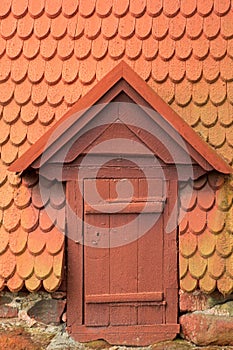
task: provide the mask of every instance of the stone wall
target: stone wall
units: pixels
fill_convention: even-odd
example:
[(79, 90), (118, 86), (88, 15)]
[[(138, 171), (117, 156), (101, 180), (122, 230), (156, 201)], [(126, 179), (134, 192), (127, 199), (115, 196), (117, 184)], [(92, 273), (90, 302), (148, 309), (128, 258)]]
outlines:
[(205, 294), (197, 290), (192, 293), (187, 293), (180, 290), (180, 314), (181, 336), (197, 345), (205, 346), (208, 345), (233, 345), (233, 294), (226, 297), (217, 292), (213, 293), (210, 295)]

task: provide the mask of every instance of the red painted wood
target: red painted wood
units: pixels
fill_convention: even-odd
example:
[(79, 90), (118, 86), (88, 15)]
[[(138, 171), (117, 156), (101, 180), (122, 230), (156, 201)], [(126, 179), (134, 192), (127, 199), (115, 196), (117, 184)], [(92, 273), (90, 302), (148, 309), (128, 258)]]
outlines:
[[(25, 170), (29, 167), (43, 154), (48, 151), (48, 159), (59, 150), (61, 146), (57, 140), (70, 140), (70, 130), (76, 130), (76, 132), (83, 128), (90, 120), (84, 120), (83, 115), (85, 110), (97, 103), (109, 103), (122, 91), (127, 92), (127, 86), (144, 101), (143, 105), (147, 104), (152, 110), (156, 110), (162, 117), (166, 123), (170, 124), (179, 135), (190, 145), (189, 152), (192, 153), (200, 154), (204, 164), (206, 159), (205, 165), (227, 174), (232, 173), (232, 168), (212, 149), (196, 134), (194, 130), (161, 99), (126, 63), (122, 61), (110, 72), (82, 98), (52, 127), (23, 155), (9, 166), (10, 171), (18, 172)], [(47, 148), (48, 141), (54, 133), (56, 134), (51, 143), (49, 148)], [(62, 138), (68, 129), (69, 134)], [(36, 167), (40, 167), (39, 162)]]

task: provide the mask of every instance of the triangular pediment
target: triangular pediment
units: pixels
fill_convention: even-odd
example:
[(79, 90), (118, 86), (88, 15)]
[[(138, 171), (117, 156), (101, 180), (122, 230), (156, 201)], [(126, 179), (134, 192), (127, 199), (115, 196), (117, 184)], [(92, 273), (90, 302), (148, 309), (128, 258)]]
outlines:
[(214, 169), (223, 173), (233, 172), (230, 166), (195, 133), (190, 126), (183, 121), (126, 63), (122, 62), (106, 76), (86, 95), (82, 98), (46, 133), (23, 155), (10, 166), (9, 171), (21, 172), (31, 167), (37, 169), (49, 163), (60, 162), (70, 163), (81, 154), (88, 152), (97, 144), (103, 143), (104, 139), (111, 140), (121, 139), (121, 133), (124, 140), (129, 140), (124, 144), (120, 144), (119, 149), (114, 148), (109, 141), (103, 152), (122, 153), (133, 152), (137, 154), (143, 152), (140, 144), (144, 146), (145, 155), (151, 152), (160, 158), (165, 164), (185, 164), (189, 162), (197, 164), (205, 171), (210, 171)]

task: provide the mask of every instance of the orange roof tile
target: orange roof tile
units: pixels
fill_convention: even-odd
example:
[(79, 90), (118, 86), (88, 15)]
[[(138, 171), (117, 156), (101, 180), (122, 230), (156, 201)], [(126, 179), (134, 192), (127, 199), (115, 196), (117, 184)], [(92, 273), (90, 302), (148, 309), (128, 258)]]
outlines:
[[(12, 177), (6, 173), (6, 167), (10, 164), (33, 144), (74, 104), (104, 77), (121, 60), (125, 61), (186, 121), (200, 134), (205, 141), (232, 165), (233, 159), (233, 134), (232, 130), (233, 94), (232, 72), (233, 44), (233, 13), (230, 0), (183, 0), (177, 1), (161, 0), (157, 1), (107, 0), (54, 1), (36, 0), (5, 0), (0, 7), (0, 84), (0, 140), (1, 150), (0, 173), (0, 208), (4, 211), (2, 215), (3, 224), (0, 228), (0, 259), (5, 265), (8, 258), (13, 257), (16, 247), (9, 250), (7, 244), (10, 234), (12, 239), (17, 236), (18, 216), (22, 216), (23, 237), (27, 237), (31, 256), (42, 254), (45, 248), (47, 236), (54, 227), (53, 223), (46, 221), (41, 202), (33, 181), (28, 188), (20, 185), (20, 178)], [(232, 217), (232, 193), (227, 190), (227, 183), (215, 183), (210, 179), (195, 189), (195, 198), (187, 208), (183, 199), (182, 210), (188, 210), (187, 218), (182, 221), (182, 236), (195, 237), (195, 249), (188, 252), (193, 258), (199, 254), (204, 259), (210, 259), (217, 254), (220, 260), (226, 263), (226, 270), (217, 282), (207, 270), (202, 278), (199, 271), (190, 273), (186, 258), (185, 240), (180, 244), (184, 248), (182, 276), (181, 286), (186, 290), (194, 290), (198, 284), (203, 291), (210, 292), (217, 288), (224, 293), (232, 292), (232, 276), (228, 261), (231, 255), (230, 250), (232, 243), (229, 235)], [(50, 275), (44, 281), (44, 287), (48, 290), (54, 290), (60, 284), (62, 251), (55, 254), (59, 267), (56, 272), (49, 266)], [(13, 291), (19, 290), (23, 285), (24, 280), (14, 270), (6, 285)], [(31, 291), (39, 289), (42, 283), (34, 274), (25, 280), (26, 287)], [(42, 246), (37, 252), (30, 234), (37, 235), (33, 232), (45, 234)], [(60, 207), (56, 200), (47, 198), (47, 204), (56, 212), (52, 205)], [(56, 219), (62, 229), (64, 226), (63, 214)], [(0, 288), (4, 287), (4, 279), (0, 273)], [(29, 217), (32, 210), (36, 215), (35, 220)], [(197, 217), (201, 218), (198, 226), (194, 221)], [(4, 225), (11, 233), (6, 232)], [(14, 216), (12, 212), (20, 213)]]

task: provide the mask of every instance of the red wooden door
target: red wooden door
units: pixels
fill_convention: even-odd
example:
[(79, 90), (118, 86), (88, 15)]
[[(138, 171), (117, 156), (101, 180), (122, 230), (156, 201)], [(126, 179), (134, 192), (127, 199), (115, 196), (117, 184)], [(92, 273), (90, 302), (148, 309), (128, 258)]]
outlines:
[[(145, 203), (145, 179), (131, 179), (134, 191), (133, 201), (127, 205), (127, 196), (116, 199), (116, 185), (119, 181), (112, 179), (99, 179), (95, 180), (86, 180), (84, 187), (84, 199), (92, 198), (96, 186), (107, 201), (103, 203), (95, 203), (95, 199), (85, 204), (84, 235), (85, 242), (84, 249), (84, 296), (85, 310), (84, 317), (86, 326), (113, 326), (159, 324), (163, 323), (165, 303), (163, 293), (162, 268), (163, 256), (163, 226), (162, 213), (164, 201), (162, 180), (154, 179), (155, 187), (160, 193), (155, 193), (154, 198), (150, 198), (150, 203)], [(148, 233), (144, 232), (145, 226), (152, 226)], [(125, 207), (119, 214), (120, 206)]]
[[(73, 336), (80, 341), (87, 341), (97, 339), (105, 339), (112, 344), (147, 345), (157, 341), (174, 338), (179, 331), (177, 323), (177, 266), (176, 237), (174, 231), (171, 236), (165, 234), (165, 223), (170, 211), (167, 199), (165, 194), (165, 181), (161, 179), (149, 179), (151, 186), (154, 190), (148, 195), (147, 181), (141, 177), (128, 179), (120, 178), (116, 179), (112, 178), (87, 179), (83, 180), (82, 212), (83, 220), (83, 245), (69, 242), (70, 260), (68, 282), (68, 326)], [(172, 196), (176, 192), (175, 185), (171, 186), (170, 182), (166, 186)], [(70, 186), (71, 193), (77, 193), (78, 185)], [(126, 190), (130, 180), (131, 191)], [(80, 213), (80, 201), (77, 207)], [(97, 191), (100, 196), (94, 195)]]

